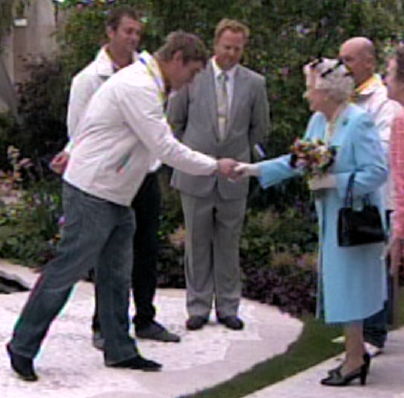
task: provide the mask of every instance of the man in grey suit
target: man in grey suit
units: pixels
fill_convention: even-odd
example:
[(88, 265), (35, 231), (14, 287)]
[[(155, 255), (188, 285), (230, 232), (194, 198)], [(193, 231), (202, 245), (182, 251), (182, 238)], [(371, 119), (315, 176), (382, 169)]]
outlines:
[[(207, 67), (195, 80), (192, 84), (182, 89), (170, 99), (168, 107), (168, 119), (173, 128), (174, 133), (188, 146), (216, 158), (231, 157), (242, 162), (248, 162), (254, 145), (263, 139), (269, 128), (269, 110), (264, 77), (238, 64), (250, 33), (248, 27), (238, 21), (223, 19), (216, 27), (214, 41), (214, 55)], [(189, 317), (186, 323), (187, 330), (196, 330), (202, 328), (208, 321), (213, 301), (218, 321), (233, 330), (241, 330), (244, 325), (242, 320), (237, 316), (241, 292), (239, 260), (239, 240), (245, 213), (248, 181), (233, 181), (218, 175), (210, 176), (193, 176), (183, 172), (175, 171), (172, 178), (172, 186), (180, 191), (186, 230), (185, 253), (185, 270), (187, 289), (187, 309)]]

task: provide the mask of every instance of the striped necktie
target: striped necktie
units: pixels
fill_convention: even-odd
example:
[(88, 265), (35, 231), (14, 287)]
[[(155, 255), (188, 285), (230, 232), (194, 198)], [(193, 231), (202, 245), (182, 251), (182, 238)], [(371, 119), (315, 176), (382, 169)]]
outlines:
[(218, 116), (219, 138), (222, 142), (226, 136), (227, 128), (228, 116), (229, 108), (228, 99), (227, 82), (229, 78), (227, 74), (223, 71), (217, 77), (218, 83), (216, 87), (217, 95), (217, 106)]

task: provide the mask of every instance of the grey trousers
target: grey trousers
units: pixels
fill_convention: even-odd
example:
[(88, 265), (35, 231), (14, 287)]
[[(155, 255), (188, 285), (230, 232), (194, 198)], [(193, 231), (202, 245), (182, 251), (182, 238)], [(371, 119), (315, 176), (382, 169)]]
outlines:
[(11, 348), (15, 353), (30, 358), (34, 358), (52, 322), (67, 301), (74, 284), (92, 268), (96, 269), (99, 292), (99, 316), (105, 340), (104, 358), (107, 366), (139, 355), (134, 341), (129, 335), (129, 323), (128, 314), (130, 279), (132, 263), (132, 242), (134, 231), (134, 217), (130, 207), (120, 206), (93, 196), (65, 183), (63, 187), (63, 205), (66, 222), (62, 232), (62, 237), (56, 258), (46, 265), (31, 294), (15, 326), (11, 342)]
[(181, 193), (181, 197), (186, 229), (185, 249), (186, 302), (188, 314), (192, 316), (208, 317), (214, 300), (217, 317), (224, 317), (237, 315), (241, 295), (241, 287), (239, 257), (239, 241), (245, 213), (246, 199), (232, 200), (223, 200), (215, 190), (210, 196), (203, 198), (188, 195)]

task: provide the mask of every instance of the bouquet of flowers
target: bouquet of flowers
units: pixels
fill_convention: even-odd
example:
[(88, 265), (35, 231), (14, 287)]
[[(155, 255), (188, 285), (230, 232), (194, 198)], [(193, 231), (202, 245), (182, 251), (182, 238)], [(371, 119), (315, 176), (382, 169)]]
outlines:
[(323, 141), (319, 139), (309, 140), (296, 139), (292, 146), (290, 147), (291, 155), (291, 159), (290, 163), (291, 167), (301, 169), (306, 176), (310, 177), (318, 177), (325, 174), (334, 162), (337, 151), (336, 146), (329, 146)]

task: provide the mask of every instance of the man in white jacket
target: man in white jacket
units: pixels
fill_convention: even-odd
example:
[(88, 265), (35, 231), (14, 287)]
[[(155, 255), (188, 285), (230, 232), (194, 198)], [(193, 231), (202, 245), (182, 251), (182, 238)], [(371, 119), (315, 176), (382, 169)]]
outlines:
[[(137, 337), (166, 342), (180, 342), (180, 336), (170, 332), (155, 320), (156, 311), (153, 302), (157, 284), (157, 271), (158, 235), (160, 203), (160, 193), (157, 172), (162, 162), (157, 161), (152, 165), (132, 203), (135, 214), (136, 230), (133, 241), (134, 247), (134, 263), (132, 269), (132, 291), (136, 310), (136, 314), (133, 318)], [(129, 7), (119, 7), (111, 10), (106, 21), (106, 33), (108, 37), (108, 43), (101, 48), (95, 59), (74, 77), (71, 85), (67, 119), (68, 134), (71, 141), (78, 130), (78, 125), (92, 96), (104, 82), (119, 70), (133, 63), (139, 57), (137, 52), (143, 28), (140, 17), (134, 9)], [(93, 334), (93, 344), (97, 349), (102, 349), (104, 341), (100, 326), (98, 312), (98, 301), (97, 299), (92, 324)], [(52, 168), (57, 172), (61, 173), (66, 168), (68, 162), (71, 143), (69, 143), (62, 152), (56, 156), (52, 162)]]
[(66, 221), (57, 257), (46, 265), (31, 294), (15, 326), (12, 338), (7, 347), (13, 370), (25, 381), (38, 380), (33, 365), (33, 361), (52, 322), (66, 302), (74, 284), (90, 269), (95, 267), (97, 274), (100, 324), (105, 341), (103, 354), (106, 366), (153, 371), (161, 369), (160, 364), (142, 357), (137, 350), (135, 342), (129, 335), (128, 308), (134, 226), (133, 215), (130, 205), (151, 165), (159, 158), (163, 162), (192, 174), (209, 175), (218, 171), (232, 179), (237, 162), (231, 159), (216, 159), (192, 150), (175, 139), (164, 115), (164, 103), (169, 89), (177, 89), (190, 82), (206, 63), (206, 49), (201, 41), (194, 35), (182, 32), (174, 32), (168, 36), (165, 43), (153, 56), (143, 51), (138, 61), (116, 73), (93, 95), (72, 141), (72, 149), (69, 162), (64, 174), (63, 203)]
[[(400, 107), (395, 101), (390, 100), (387, 96), (387, 90), (380, 77), (376, 72), (376, 62), (375, 49), (372, 41), (365, 37), (353, 37), (342, 44), (340, 48), (339, 55), (344, 64), (350, 69), (356, 86), (353, 101), (368, 112), (372, 117), (379, 134), (382, 146), (388, 158), (392, 122)], [(364, 337), (366, 348), (371, 356), (379, 355), (382, 352), (387, 336), (388, 303), (386, 303), (385, 308), (379, 312), (364, 321)], [(383, 188), (384, 206), (385, 204), (387, 222), (389, 225), (389, 215), (394, 209), (394, 204), (392, 198), (392, 182), (390, 176)], [(389, 288), (389, 297), (392, 294)]]

